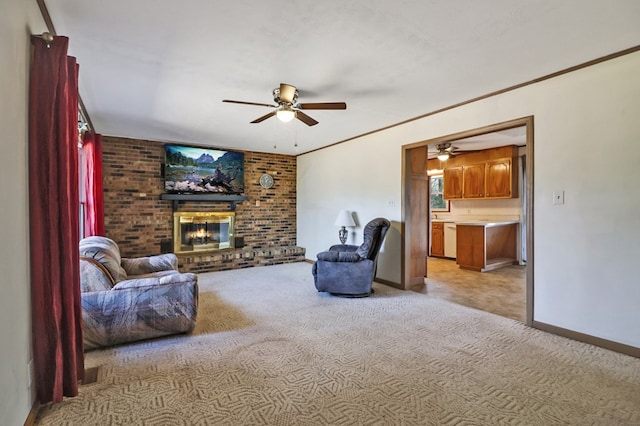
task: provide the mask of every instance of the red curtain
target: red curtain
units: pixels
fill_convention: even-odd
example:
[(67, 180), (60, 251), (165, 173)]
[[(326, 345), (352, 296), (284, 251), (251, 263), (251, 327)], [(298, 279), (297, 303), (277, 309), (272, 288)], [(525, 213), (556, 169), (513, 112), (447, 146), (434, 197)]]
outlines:
[(102, 173), (102, 146), (101, 135), (93, 132), (85, 132), (83, 135), (83, 152), (85, 176), (84, 181), (85, 202), (84, 217), (84, 227), (85, 237), (93, 236), (97, 235), (104, 236), (104, 203)]
[(31, 289), (34, 372), (37, 398), (41, 403), (62, 401), (64, 396), (77, 396), (78, 382), (84, 376), (78, 243), (79, 235), (79, 197), (77, 140), (78, 98), (77, 79), (78, 67), (74, 58), (67, 56), (68, 38), (56, 36), (49, 46), (41, 38), (32, 36), (33, 58), (30, 78), (29, 129), (29, 186)]

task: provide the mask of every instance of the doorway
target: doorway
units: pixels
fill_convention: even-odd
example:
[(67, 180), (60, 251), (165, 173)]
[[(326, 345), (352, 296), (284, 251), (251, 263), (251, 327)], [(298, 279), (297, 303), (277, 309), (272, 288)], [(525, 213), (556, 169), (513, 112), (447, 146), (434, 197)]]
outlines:
[[(424, 141), (403, 147), (404, 168), (403, 191), (403, 215), (405, 226), (405, 232), (403, 256), (403, 289), (416, 289), (420, 284), (420, 274), (428, 280), (431, 275), (438, 276), (439, 283), (445, 285), (436, 290), (447, 292), (446, 283), (442, 277), (452, 277), (457, 274), (456, 283), (478, 280), (505, 284), (510, 278), (524, 280), (524, 301), (523, 312), (516, 318), (528, 325), (533, 324), (533, 205), (532, 201), (533, 177), (533, 116), (518, 119), (466, 131)], [(518, 198), (522, 204), (520, 221), (521, 239), (520, 266), (502, 268), (490, 273), (486, 272), (460, 271), (454, 261), (443, 258), (430, 258), (431, 235), (429, 231), (435, 213), (439, 218), (460, 215), (461, 211), (456, 211), (455, 205), (471, 213), (475, 201), (462, 201), (452, 203), (452, 211), (441, 213), (431, 211), (429, 197), (420, 196), (419, 191), (430, 188), (427, 162), (430, 157), (435, 157), (434, 147), (457, 147), (451, 153), (491, 148), (503, 144), (506, 139), (496, 140), (495, 135), (516, 134), (518, 129), (523, 129), (525, 144), (522, 150), (524, 154), (522, 164), (517, 168), (525, 172), (519, 177), (521, 192)], [(485, 299), (490, 300), (497, 299), (497, 304), (510, 303), (506, 298), (501, 302), (493, 290), (498, 291), (500, 286), (496, 284), (492, 291), (485, 292)], [(427, 230), (426, 244), (420, 244), (411, 236), (419, 229)], [(474, 300), (473, 291), (479, 288), (466, 287), (468, 294), (461, 293), (453, 298), (459, 301), (465, 299)], [(512, 291), (518, 291), (515, 285), (512, 289), (506, 288), (505, 298)], [(494, 309), (494, 313), (501, 314), (499, 309)], [(467, 272), (477, 275), (467, 277)], [(485, 215), (486, 211), (479, 210)], [(508, 205), (513, 206), (513, 201)]]

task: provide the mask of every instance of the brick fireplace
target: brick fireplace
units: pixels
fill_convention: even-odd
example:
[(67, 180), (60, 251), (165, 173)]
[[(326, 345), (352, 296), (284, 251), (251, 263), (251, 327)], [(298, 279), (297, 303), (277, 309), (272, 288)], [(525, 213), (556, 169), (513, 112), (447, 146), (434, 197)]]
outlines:
[(234, 235), (234, 224), (235, 212), (173, 212), (173, 252), (177, 254), (180, 253), (190, 253), (206, 251), (214, 251), (235, 248)]
[[(245, 199), (235, 204), (219, 201), (181, 201), (177, 203), (161, 198), (164, 191), (164, 181), (162, 175), (162, 164), (164, 160), (164, 149), (162, 143), (151, 141), (103, 136), (103, 173), (105, 204), (105, 225), (106, 235), (118, 242), (123, 257), (147, 256), (173, 250), (173, 238), (174, 212), (209, 212), (218, 213), (234, 211), (233, 241), (243, 240), (243, 247), (230, 247), (214, 251), (206, 250), (177, 253), (181, 271), (204, 272), (301, 261), (305, 259), (305, 249), (296, 245), (296, 157), (269, 153), (245, 152)], [(259, 185), (259, 179), (264, 172), (274, 176), (275, 185), (267, 190)]]

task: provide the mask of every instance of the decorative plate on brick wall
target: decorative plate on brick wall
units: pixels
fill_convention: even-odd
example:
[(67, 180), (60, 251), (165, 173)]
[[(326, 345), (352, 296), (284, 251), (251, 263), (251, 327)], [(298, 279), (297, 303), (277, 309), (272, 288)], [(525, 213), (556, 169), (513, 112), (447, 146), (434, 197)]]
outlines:
[(261, 186), (266, 189), (270, 189), (273, 185), (274, 184), (274, 180), (272, 176), (266, 173), (261, 176), (259, 181)]

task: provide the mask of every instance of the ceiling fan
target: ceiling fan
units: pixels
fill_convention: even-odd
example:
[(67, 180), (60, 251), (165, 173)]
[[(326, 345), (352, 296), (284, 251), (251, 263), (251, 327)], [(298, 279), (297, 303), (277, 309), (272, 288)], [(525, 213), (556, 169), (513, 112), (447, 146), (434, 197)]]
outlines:
[(456, 155), (455, 150), (460, 149), (457, 147), (452, 145), (448, 142), (436, 145), (437, 152), (435, 153), (437, 158), (441, 161), (445, 161), (449, 159), (449, 157)]
[(346, 103), (342, 102), (308, 103), (297, 103), (298, 99), (298, 91), (296, 87), (282, 82), (279, 87), (273, 90), (273, 97), (275, 105), (271, 104), (230, 100), (226, 99), (222, 102), (250, 105), (263, 106), (275, 109), (271, 112), (250, 122), (253, 123), (259, 123), (273, 116), (277, 116), (281, 121), (286, 122), (290, 121), (295, 117), (309, 126), (317, 125), (319, 122), (300, 110), (346, 110)]

